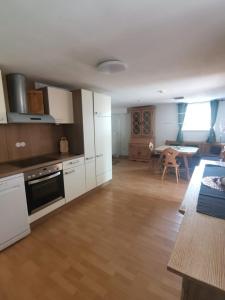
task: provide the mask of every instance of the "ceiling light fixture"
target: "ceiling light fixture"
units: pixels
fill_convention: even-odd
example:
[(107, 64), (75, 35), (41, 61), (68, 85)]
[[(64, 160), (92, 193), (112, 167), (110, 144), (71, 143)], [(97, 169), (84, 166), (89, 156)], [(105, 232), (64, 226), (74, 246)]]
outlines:
[(110, 60), (105, 60), (101, 62), (99, 62), (96, 66), (97, 70), (104, 73), (111, 74), (121, 72), (126, 70), (127, 69), (127, 65), (121, 61), (120, 60), (112, 59), (108, 59)]

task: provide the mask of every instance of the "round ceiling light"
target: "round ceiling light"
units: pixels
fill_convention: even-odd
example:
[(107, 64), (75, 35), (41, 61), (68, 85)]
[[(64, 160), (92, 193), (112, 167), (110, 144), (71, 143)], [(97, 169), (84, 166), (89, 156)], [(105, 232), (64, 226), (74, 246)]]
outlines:
[(97, 67), (98, 71), (110, 74), (121, 72), (126, 70), (127, 69), (127, 65), (121, 61), (119, 60), (112, 59), (110, 60), (106, 60), (99, 63), (98, 63), (96, 67)]

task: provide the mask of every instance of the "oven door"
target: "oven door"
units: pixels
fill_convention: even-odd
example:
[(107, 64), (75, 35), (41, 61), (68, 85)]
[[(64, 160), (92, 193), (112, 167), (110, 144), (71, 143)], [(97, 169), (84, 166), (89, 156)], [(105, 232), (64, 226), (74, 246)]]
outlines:
[(43, 208), (53, 203), (54, 202), (64, 198), (63, 172), (61, 170), (50, 175), (36, 179), (32, 180), (26, 182), (25, 187), (26, 185), (26, 191), (28, 210), (29, 215), (30, 215)]

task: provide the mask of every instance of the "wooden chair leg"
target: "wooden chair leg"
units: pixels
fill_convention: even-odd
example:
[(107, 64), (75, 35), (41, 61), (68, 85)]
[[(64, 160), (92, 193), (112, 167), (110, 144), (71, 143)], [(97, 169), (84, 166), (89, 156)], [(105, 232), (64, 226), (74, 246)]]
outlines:
[(165, 166), (163, 170), (162, 178), (160, 179), (164, 180), (164, 178), (167, 168), (167, 166)]
[(178, 184), (178, 174), (179, 170), (178, 172), (178, 167), (175, 168), (176, 176), (176, 180)]

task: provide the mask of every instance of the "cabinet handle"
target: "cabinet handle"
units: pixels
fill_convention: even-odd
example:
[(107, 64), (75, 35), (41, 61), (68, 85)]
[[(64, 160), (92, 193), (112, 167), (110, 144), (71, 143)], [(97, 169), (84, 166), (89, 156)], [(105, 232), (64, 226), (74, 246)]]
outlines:
[(71, 171), (65, 172), (65, 175), (69, 175), (70, 174), (75, 173), (75, 170), (73, 170)]
[(34, 180), (28, 182), (28, 185), (32, 185), (43, 182), (56, 177), (60, 176), (61, 172), (60, 171), (53, 174), (46, 177)]
[(72, 164), (71, 165), (79, 163), (79, 161), (72, 161), (68, 164)]
[(100, 154), (95, 156), (98, 157), (96, 158), (103, 157), (103, 154)]
[(87, 157), (89, 158), (85, 158), (85, 160), (90, 160), (94, 158), (95, 157)]

